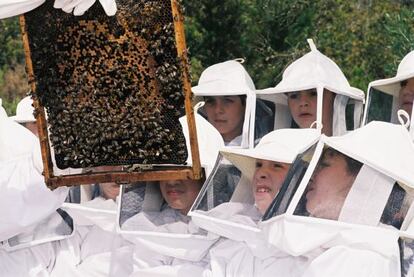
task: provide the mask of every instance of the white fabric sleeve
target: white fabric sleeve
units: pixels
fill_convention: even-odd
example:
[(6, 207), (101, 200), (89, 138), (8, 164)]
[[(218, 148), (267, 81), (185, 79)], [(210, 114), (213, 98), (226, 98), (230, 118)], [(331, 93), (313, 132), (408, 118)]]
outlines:
[(43, 4), (46, 0), (1, 0), (0, 3), (0, 19), (2, 19), (19, 15), (32, 10)]

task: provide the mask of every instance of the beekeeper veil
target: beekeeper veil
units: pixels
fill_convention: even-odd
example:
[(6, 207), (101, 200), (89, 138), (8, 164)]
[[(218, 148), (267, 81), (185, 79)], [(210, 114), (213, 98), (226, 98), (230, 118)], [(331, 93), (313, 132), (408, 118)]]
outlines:
[[(236, 240), (254, 240), (258, 231), (256, 225), (261, 219), (263, 211), (277, 193), (285, 177), (290, 165), (298, 154), (311, 146), (318, 140), (319, 134), (317, 130), (311, 129), (281, 129), (270, 133), (263, 137), (258, 145), (253, 149), (236, 149), (222, 150), (218, 162), (209, 178), (203, 187), (190, 213), (194, 222), (199, 226), (213, 233)], [(232, 171), (239, 172), (240, 176), (239, 183), (229, 184), (224, 176)], [(271, 162), (269, 171), (263, 171), (266, 162)]]
[[(217, 128), (224, 138), (229, 130), (235, 129), (235, 126), (241, 127), (241, 133), (231, 136), (230, 141), (225, 141), (227, 146), (247, 148), (253, 146), (253, 138), (249, 137), (249, 131), (253, 124), (254, 118), (253, 118), (255, 106), (255, 86), (251, 78), (239, 60), (231, 60), (213, 65), (204, 70), (201, 75), (197, 86), (192, 87), (196, 102), (204, 101), (204, 106), (200, 108), (199, 112), (208, 119), (211, 124)], [(240, 101), (242, 106), (237, 112), (229, 106), (239, 107)], [(236, 96), (240, 97), (235, 99), (227, 98)]]
[(414, 77), (414, 51), (412, 51), (406, 55), (399, 64), (396, 76), (390, 78), (377, 80), (370, 83), (368, 87), (367, 98), (367, 104), (365, 108), (364, 119), (364, 125), (374, 120), (384, 121), (394, 123), (398, 123), (398, 116), (397, 111), (401, 109), (405, 110), (410, 115), (412, 112), (412, 105), (414, 92), (408, 93), (404, 93), (404, 87), (408, 90), (406, 81)]
[(38, 139), (28, 130), (11, 120), (5, 114), (4, 109), (0, 106), (0, 186), (2, 192), (0, 198), (0, 241), (5, 241), (17, 235), (30, 231), (39, 223), (51, 216), (61, 205), (66, 197), (67, 189), (63, 187), (52, 191), (46, 187), (42, 174), (42, 166), (40, 156), (40, 147)]
[[(275, 206), (261, 226), (265, 231), (268, 241), (274, 245), (293, 255), (301, 255), (319, 247), (325, 247), (329, 244), (340, 243), (345, 244), (354, 243), (359, 239), (351, 235), (345, 235), (348, 231), (368, 226), (377, 227), (384, 227), (388, 230), (409, 230), (413, 215), (414, 175), (411, 169), (411, 165), (414, 160), (414, 147), (407, 130), (404, 126), (380, 122), (373, 122), (361, 128), (341, 137), (321, 137), (309, 166), (302, 179), (295, 182), (286, 182), (287, 190), (297, 190), (292, 198), (283, 200), (283, 196), (273, 202), (288, 203), (287, 205), (279, 204), (279, 208)], [(309, 228), (308, 234), (299, 244), (294, 242), (294, 236), (305, 223)], [(378, 250), (374, 244), (372, 249)]]
[(360, 125), (363, 110), (364, 94), (361, 90), (350, 86), (346, 78), (338, 66), (331, 59), (324, 55), (317, 49), (312, 40), (308, 40), (311, 51), (289, 65), (283, 73), (282, 81), (276, 87), (257, 91), (257, 98), (269, 101), (273, 101), (275, 106), (274, 129), (283, 127), (310, 128), (313, 122), (318, 121), (316, 127), (328, 135), (332, 135), (336, 136), (345, 134), (349, 130), (357, 129)]
[[(119, 206), (118, 230), (124, 237), (137, 245), (142, 245), (164, 255), (192, 261), (197, 261), (204, 257), (210, 246), (216, 241), (217, 237), (206, 236), (206, 233), (191, 223), (190, 218), (186, 215), (168, 205), (168, 199), (164, 199), (158, 182), (142, 183), (121, 187), (121, 200)], [(196, 114), (196, 124), (199, 147), (200, 161), (206, 177), (208, 177), (216, 161), (219, 149), (224, 146), (223, 139), (216, 129), (205, 119), (200, 115)], [(187, 142), (187, 147), (190, 147), (186, 116), (180, 119)], [(202, 185), (202, 180), (192, 182), (191, 186), (198, 186), (197, 195)], [(187, 161), (191, 165), (191, 155)], [(171, 182), (167, 182), (167, 188)], [(193, 202), (187, 204), (193, 205)]]

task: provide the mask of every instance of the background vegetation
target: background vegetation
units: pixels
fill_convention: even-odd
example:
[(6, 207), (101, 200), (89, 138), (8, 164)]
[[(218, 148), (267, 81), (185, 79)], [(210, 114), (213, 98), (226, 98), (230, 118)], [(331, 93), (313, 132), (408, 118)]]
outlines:
[[(370, 81), (395, 75), (396, 69), (402, 57), (414, 48), (414, 0), (393, 0), (383, 1), (362, 0), (356, 1), (330, 0), (184, 0), (187, 18), (186, 26), (187, 42), (191, 55), (193, 83), (196, 83), (200, 74), (204, 68), (218, 62), (241, 57), (246, 59), (245, 65), (259, 89), (276, 85), (280, 79), (284, 68), (292, 61), (309, 51), (306, 39), (313, 38), (319, 50), (334, 60), (341, 68), (352, 85), (365, 90)], [(0, 95), (9, 115), (14, 114), (16, 104), (29, 90), (24, 70), (24, 56), (17, 17), (0, 21)]]

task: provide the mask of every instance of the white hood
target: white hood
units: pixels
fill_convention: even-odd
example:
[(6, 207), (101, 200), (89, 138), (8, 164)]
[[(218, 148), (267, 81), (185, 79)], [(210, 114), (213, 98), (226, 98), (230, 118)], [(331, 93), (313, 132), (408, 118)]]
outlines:
[(276, 85), (276, 87), (257, 91), (257, 98), (265, 99), (274, 101), (279, 110), (276, 109), (275, 120), (275, 129), (277, 126), (290, 125), (291, 118), (287, 107), (287, 99), (283, 94), (285, 93), (313, 89), (317, 90), (318, 97), (317, 108), (317, 128), (322, 128), (322, 112), (323, 94), (324, 88), (336, 94), (333, 106), (333, 136), (342, 135), (347, 132), (345, 114), (346, 107), (351, 101), (355, 105), (354, 110), (354, 128), (359, 128), (363, 110), (363, 105), (365, 96), (362, 90), (350, 86), (345, 76), (338, 66), (331, 59), (324, 55), (317, 49), (312, 40), (308, 40), (311, 51), (289, 65), (284, 72), (281, 82)]
[[(323, 253), (318, 259), (325, 257), (338, 249), (342, 251), (353, 251), (361, 249), (368, 253), (383, 257), (391, 273), (383, 276), (399, 276), (399, 258), (398, 241), (399, 230), (386, 224), (381, 223), (380, 218), (386, 208), (388, 198), (396, 181), (406, 190), (408, 197), (412, 193), (413, 175), (408, 164), (414, 161), (410, 161), (414, 154), (414, 147), (405, 127), (381, 122), (373, 122), (342, 137), (330, 137), (322, 136), (307, 170), (300, 182), (296, 191), (285, 213), (274, 217), (260, 223), (260, 227), (268, 242), (282, 251), (295, 256), (305, 255), (313, 258)], [(346, 155), (364, 164), (355, 179), (353, 185), (347, 195), (338, 220), (329, 220), (320, 218), (296, 215), (298, 205), (305, 194), (310, 180), (318, 164), (325, 144)], [(412, 220), (412, 207), (410, 207), (401, 228), (405, 230)], [(328, 264), (324, 267), (329, 268), (336, 263)], [(350, 210), (354, 211), (352, 215), (346, 214)], [(354, 201), (353, 205), (350, 201)]]
[(30, 96), (28, 96), (24, 98), (18, 103), (16, 110), (16, 115), (11, 117), (10, 118), (18, 123), (35, 122), (36, 122), (36, 120), (33, 115), (34, 111), (34, 107), (33, 106), (32, 107), (33, 101)]
[[(178, 214), (179, 212), (174, 213), (175, 210), (168, 208), (161, 210), (164, 201), (157, 185), (158, 184), (150, 183), (145, 185), (141, 192), (136, 192), (136, 197), (142, 197), (141, 203), (134, 203), (139, 207), (130, 226), (142, 226), (137, 230), (129, 228), (124, 228), (118, 225), (118, 231), (123, 237), (137, 245), (141, 245), (160, 254), (181, 259), (193, 261), (198, 261), (206, 255), (211, 245), (215, 243), (218, 237), (210, 234), (208, 235), (190, 222), (184, 222), (190, 219)], [(216, 161), (218, 154), (220, 148), (224, 147), (223, 139), (216, 129), (201, 116), (196, 114), (196, 125), (199, 148), (200, 160), (202, 166), (205, 170), (206, 177), (207, 179)], [(186, 116), (179, 119), (187, 142), (187, 148), (191, 150), (189, 140)], [(118, 208), (118, 223), (121, 217), (124, 189), (121, 189), (120, 202)], [(167, 222), (172, 220), (164, 220), (168, 217), (176, 217), (177, 221)], [(193, 163), (189, 154), (188, 164)], [(158, 225), (164, 221), (165, 224)], [(129, 224), (127, 220), (125, 224)]]
[[(2, 192), (0, 198), (0, 240), (4, 240), (25, 231), (33, 225), (41, 221), (53, 213), (63, 202), (67, 193), (67, 188), (63, 187), (52, 191), (46, 187), (42, 174), (42, 167), (40, 159), (40, 147), (38, 139), (27, 129), (12, 121), (4, 115), (0, 115), (0, 186)], [(43, 204), (48, 202), (48, 206)]]
[(370, 83), (369, 86), (376, 89), (393, 96), (398, 96), (400, 88), (400, 82), (414, 77), (414, 51), (409, 52), (401, 61), (398, 67), (397, 73), (395, 77), (390, 78), (377, 80)]
[[(372, 113), (373, 105), (372, 101), (375, 93), (374, 89), (386, 94), (392, 96), (392, 103), (389, 103), (391, 109), (390, 122), (397, 123), (397, 111), (399, 108), (399, 102), (398, 100), (401, 87), (400, 83), (405, 80), (407, 80), (414, 77), (414, 51), (412, 51), (406, 55), (399, 64), (396, 76), (391, 78), (376, 80), (370, 83), (368, 87), (367, 94), (367, 104), (365, 108), (364, 115), (364, 124), (369, 123), (366, 121), (370, 120), (367, 116)], [(384, 103), (381, 104), (384, 105)]]
[(203, 71), (201, 75), (197, 86), (192, 87), (196, 102), (203, 101), (203, 97), (208, 96), (231, 96), (246, 95), (245, 112), (242, 134), (241, 143), (239, 147), (244, 148), (253, 147), (254, 140), (249, 131), (254, 125), (255, 103), (255, 86), (251, 78), (241, 63), (235, 60), (228, 61), (212, 65)]
[(239, 182), (232, 193), (230, 201), (217, 206), (207, 211), (201, 209), (201, 204), (205, 202), (204, 200), (210, 197), (209, 191), (214, 191), (214, 184), (221, 185), (220, 183), (215, 182), (213, 175), (205, 184), (202, 189), (203, 194), (199, 195), (190, 213), (193, 220), (200, 227), (212, 233), (235, 240), (242, 241), (248, 241), (253, 244), (258, 243), (257, 239), (260, 239), (260, 231), (256, 225), (262, 216), (254, 205), (254, 199), (251, 184), (254, 173), (256, 159), (262, 159), (288, 163), (292, 163), (296, 156), (317, 142), (319, 137), (319, 132), (314, 129), (281, 129), (270, 133), (263, 137), (259, 144), (253, 149), (244, 149), (222, 150), (221, 153), (226, 158), (240, 170), (242, 175)]

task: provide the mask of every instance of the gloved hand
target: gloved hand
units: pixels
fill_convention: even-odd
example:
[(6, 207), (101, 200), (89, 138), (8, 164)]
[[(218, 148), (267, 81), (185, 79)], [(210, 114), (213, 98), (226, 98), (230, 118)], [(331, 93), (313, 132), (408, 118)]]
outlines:
[[(80, 16), (84, 14), (95, 2), (97, 0), (55, 0), (54, 7), (62, 10), (68, 13), (72, 13), (72, 11), (75, 16)], [(115, 0), (100, 0), (100, 2), (105, 12), (108, 16), (112, 16), (116, 14), (117, 9)]]

